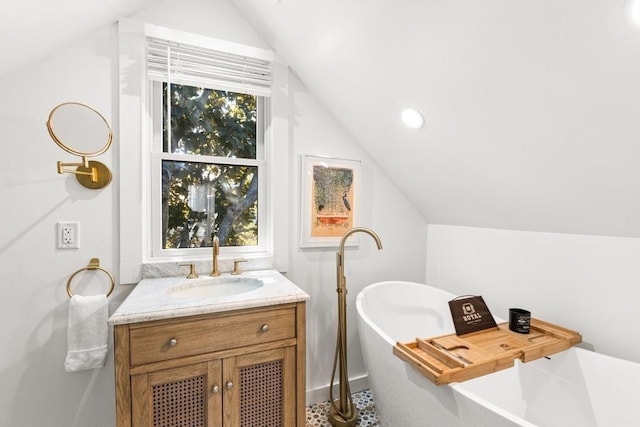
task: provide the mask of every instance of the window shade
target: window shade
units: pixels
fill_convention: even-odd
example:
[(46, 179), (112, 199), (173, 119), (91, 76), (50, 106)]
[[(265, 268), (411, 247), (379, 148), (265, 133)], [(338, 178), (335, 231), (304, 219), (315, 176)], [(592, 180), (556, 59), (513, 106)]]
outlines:
[(147, 37), (147, 74), (150, 79), (208, 88), (225, 90), (262, 96), (270, 96), (271, 71), (270, 63), (264, 60), (177, 43), (155, 38)]

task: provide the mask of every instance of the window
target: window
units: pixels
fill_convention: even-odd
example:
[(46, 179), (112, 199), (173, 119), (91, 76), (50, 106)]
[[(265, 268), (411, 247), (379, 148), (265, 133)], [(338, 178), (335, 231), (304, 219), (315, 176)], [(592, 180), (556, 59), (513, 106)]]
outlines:
[[(160, 231), (162, 227), (161, 203), (154, 207), (152, 198), (162, 198), (162, 160), (200, 164), (244, 165), (247, 161), (256, 162), (258, 170), (258, 245), (230, 246), (221, 248), (220, 259), (240, 257), (249, 258), (252, 268), (275, 268), (284, 273), (289, 267), (289, 236), (293, 232), (290, 211), (290, 200), (292, 192), (289, 117), (289, 71), (287, 65), (274, 59), (273, 51), (212, 37), (221, 37), (225, 29), (211, 28), (203, 29), (205, 36), (133, 20), (124, 19), (119, 22), (119, 69), (120, 73), (118, 158), (119, 166), (119, 213), (120, 261), (119, 282), (129, 284), (157, 274), (177, 274), (175, 261), (188, 259), (198, 263), (209, 263), (212, 250), (205, 248), (162, 249), (162, 232), (153, 233), (151, 223)], [(235, 73), (215, 73), (225, 78), (212, 78), (211, 73), (190, 75), (189, 70), (178, 72), (178, 67), (171, 67), (172, 84), (196, 88), (207, 88), (245, 95), (249, 87), (257, 97), (256, 142), (256, 159), (214, 155), (214, 161), (198, 154), (163, 152), (162, 127), (152, 132), (153, 122), (162, 123), (162, 99), (163, 83), (168, 81), (163, 75), (168, 75), (167, 60), (149, 63), (149, 38), (157, 39), (168, 45), (191, 46), (225, 56), (224, 52), (232, 52), (231, 57), (257, 63), (244, 68), (250, 71), (261, 68), (260, 63), (266, 64), (270, 72), (234, 79)], [(204, 231), (198, 226), (196, 234), (206, 235), (206, 223)], [(208, 192), (205, 188), (193, 191), (194, 195)], [(194, 196), (192, 204), (205, 199)], [(260, 148), (260, 131), (265, 145)], [(205, 67), (194, 63), (196, 71)], [(270, 87), (278, 88), (270, 94)], [(166, 45), (158, 50), (167, 51)], [(195, 205), (197, 213), (202, 208)], [(161, 177), (153, 181), (152, 176)], [(204, 271), (201, 264), (198, 271)]]
[(266, 252), (269, 223), (265, 214), (268, 202), (264, 184), (267, 172), (266, 137), (269, 121), (269, 62), (150, 37), (147, 41), (147, 66), (152, 132), (151, 163), (151, 197), (149, 203), (151, 214), (151, 257), (197, 255), (205, 252), (205, 247), (211, 247), (213, 236), (217, 236), (224, 251), (238, 253)]

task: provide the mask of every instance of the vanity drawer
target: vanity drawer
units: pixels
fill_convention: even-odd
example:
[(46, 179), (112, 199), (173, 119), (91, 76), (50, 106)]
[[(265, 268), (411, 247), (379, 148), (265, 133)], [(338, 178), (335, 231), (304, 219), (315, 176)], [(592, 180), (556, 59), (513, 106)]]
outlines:
[(200, 319), (186, 318), (183, 323), (175, 319), (165, 322), (161, 321), (149, 326), (142, 325), (130, 328), (130, 350), (132, 366), (171, 359), (275, 341), (295, 337), (296, 333), (295, 308), (280, 309), (259, 311), (243, 314), (231, 314), (204, 316)]

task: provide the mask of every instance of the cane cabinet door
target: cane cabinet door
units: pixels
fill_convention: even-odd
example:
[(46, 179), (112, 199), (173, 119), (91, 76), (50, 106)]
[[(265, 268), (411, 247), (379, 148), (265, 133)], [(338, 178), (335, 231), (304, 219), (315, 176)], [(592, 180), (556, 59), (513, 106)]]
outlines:
[(221, 360), (206, 362), (132, 376), (132, 423), (134, 427), (223, 427), (222, 418)]
[(223, 360), (224, 382), (223, 408), (225, 427), (279, 427), (296, 425), (296, 382), (295, 347), (284, 348), (247, 354)]

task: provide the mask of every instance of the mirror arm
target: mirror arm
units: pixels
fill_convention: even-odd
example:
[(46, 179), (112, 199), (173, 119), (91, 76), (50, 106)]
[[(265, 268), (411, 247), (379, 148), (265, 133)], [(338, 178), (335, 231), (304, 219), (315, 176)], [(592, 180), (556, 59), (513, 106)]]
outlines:
[[(57, 170), (58, 174), (69, 173), (80, 175), (85, 175), (90, 176), (91, 182), (98, 183), (98, 173), (96, 167), (89, 167), (89, 162), (86, 156), (82, 156), (82, 162), (74, 163), (69, 162), (65, 163), (61, 161), (57, 161)], [(65, 169), (65, 167), (72, 167), (74, 166), (78, 168), (75, 170), (69, 169)], [(90, 171), (85, 171), (79, 170), (80, 167), (84, 168)]]

